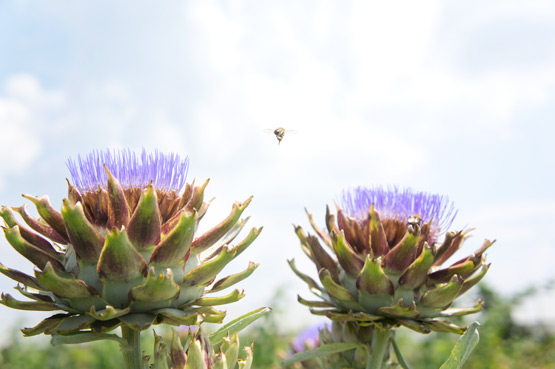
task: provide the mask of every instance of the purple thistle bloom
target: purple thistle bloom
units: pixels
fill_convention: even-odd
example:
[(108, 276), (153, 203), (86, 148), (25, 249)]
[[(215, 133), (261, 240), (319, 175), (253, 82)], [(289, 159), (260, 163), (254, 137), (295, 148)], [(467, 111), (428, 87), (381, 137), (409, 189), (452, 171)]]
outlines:
[(319, 332), (324, 329), (329, 329), (329, 323), (326, 322), (315, 325), (310, 326), (299, 333), (294, 339), (292, 343), (292, 348), (296, 354), (296, 352), (304, 352), (306, 348), (312, 349), (317, 347), (319, 343)]
[(129, 149), (115, 150), (96, 150), (84, 157), (78, 155), (77, 162), (69, 158), (66, 164), (69, 170), (75, 186), (82, 191), (94, 191), (98, 186), (105, 187), (108, 179), (104, 166), (118, 179), (123, 188), (137, 187), (144, 188), (152, 181), (155, 188), (164, 191), (180, 191), (185, 185), (189, 162), (188, 156), (184, 160), (174, 153), (165, 154), (156, 150), (153, 154), (147, 154), (144, 148), (139, 156)]
[(354, 217), (360, 221), (367, 217), (371, 204), (374, 204), (374, 208), (380, 215), (382, 219), (396, 219), (405, 222), (413, 215), (418, 214), (424, 222), (432, 221), (433, 228), (439, 231), (448, 229), (454, 220), (457, 213), (452, 202), (449, 201), (448, 197), (424, 192), (418, 192), (410, 188), (401, 189), (397, 186), (389, 186), (385, 188), (381, 186), (373, 187), (358, 187), (350, 191), (344, 191), (340, 200), (342, 209), (349, 215)]

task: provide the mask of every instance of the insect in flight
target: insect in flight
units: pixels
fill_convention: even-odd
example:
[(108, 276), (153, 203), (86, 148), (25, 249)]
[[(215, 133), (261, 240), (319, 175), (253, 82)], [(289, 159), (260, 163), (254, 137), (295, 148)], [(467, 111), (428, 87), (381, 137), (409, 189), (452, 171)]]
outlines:
[(283, 139), (286, 132), (288, 133), (297, 132), (294, 130), (287, 130), (282, 127), (279, 127), (275, 129), (266, 129), (266, 131), (273, 131), (273, 133), (278, 141), (278, 145), (280, 144)]

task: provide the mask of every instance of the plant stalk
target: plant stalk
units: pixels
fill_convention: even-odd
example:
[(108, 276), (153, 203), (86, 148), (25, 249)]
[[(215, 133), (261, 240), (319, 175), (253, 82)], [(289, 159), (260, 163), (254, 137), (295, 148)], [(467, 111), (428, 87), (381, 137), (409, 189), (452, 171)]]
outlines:
[(124, 358), (125, 368), (128, 369), (142, 369), (142, 354), (140, 344), (140, 331), (135, 330), (126, 326), (122, 325), (121, 327), (122, 337), (126, 342), (121, 344), (121, 350)]
[(370, 355), (367, 360), (366, 369), (380, 369), (385, 368), (385, 360), (388, 356), (390, 348), (390, 344), (392, 332), (389, 330), (380, 328), (378, 325), (376, 325), (373, 332), (372, 339), (370, 347)]

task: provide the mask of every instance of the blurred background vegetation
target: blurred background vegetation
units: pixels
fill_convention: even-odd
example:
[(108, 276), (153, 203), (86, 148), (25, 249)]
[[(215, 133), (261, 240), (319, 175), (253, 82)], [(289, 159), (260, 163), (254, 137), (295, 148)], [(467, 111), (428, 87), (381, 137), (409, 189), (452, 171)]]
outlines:
[[(466, 369), (555, 369), (555, 332), (549, 329), (547, 325), (517, 323), (513, 317), (514, 311), (530, 297), (542, 293), (549, 293), (553, 291), (553, 283), (540, 288), (530, 288), (511, 296), (502, 296), (485, 285), (481, 285), (477, 293), (485, 304), (484, 312), (472, 317), (481, 323), (479, 344), (464, 367)], [(96, 342), (80, 345), (71, 345), (51, 346), (46, 338), (23, 338), (20, 332), (14, 329), (8, 344), (0, 349), (0, 368), (36, 369), (63, 368), (96, 369), (118, 369), (123, 367), (118, 345), (113, 342)], [(282, 303), (281, 293), (277, 291), (273, 305), (274, 312), (264, 317), (243, 334), (241, 341), (244, 347), (254, 341), (255, 362), (253, 367), (257, 369), (272, 369), (281, 368), (280, 363), (288, 355), (290, 343), (298, 332), (283, 331), (279, 320), (287, 318)], [(398, 332), (398, 342), (411, 368), (420, 369), (438, 369), (448, 356), (458, 336), (450, 334), (433, 334), (422, 336), (401, 328)], [(142, 337), (145, 354), (151, 356), (153, 348), (152, 334), (145, 332)], [(164, 329), (156, 328), (158, 334), (164, 334)]]

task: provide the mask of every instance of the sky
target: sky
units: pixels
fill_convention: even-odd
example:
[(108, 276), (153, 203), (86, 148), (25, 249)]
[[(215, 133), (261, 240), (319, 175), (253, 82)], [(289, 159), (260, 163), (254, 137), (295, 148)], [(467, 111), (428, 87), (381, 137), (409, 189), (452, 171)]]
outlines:
[[(48, 195), (56, 206), (66, 195), (67, 159), (96, 149), (125, 148), (175, 152), (190, 158), (189, 179), (211, 180), (205, 194), (215, 199), (200, 226), (204, 231), (227, 216), (233, 202), (255, 196), (246, 213), (250, 227), (265, 226), (258, 240), (226, 270), (231, 273), (244, 269), (250, 259), (261, 265), (252, 277), (241, 284), (248, 296), (227, 308), (229, 319), (261, 306), (273, 305), (283, 310), (285, 327), (299, 327), (318, 320), (296, 301), (296, 295), (310, 296), (306, 286), (292, 274), (285, 260), (294, 258), (299, 268), (315, 276), (314, 268), (302, 253), (291, 224), (309, 228), (305, 208), (323, 225), (326, 204), (332, 206), (343, 190), (358, 186), (397, 185), (449, 196), (459, 211), (452, 228), (475, 228), (460, 255), (476, 250), (485, 238), (498, 240), (486, 255), (492, 266), (484, 280), (507, 295), (554, 279), (555, 245), (551, 234), (555, 212), (555, 124), (555, 4), (551, 1), (421, 1), (417, 2), (339, 1), (167, 1), (154, 5), (147, 1), (124, 2), (97, 1), (36, 3), (29, 1), (0, 1), (0, 204), (18, 206), (26, 202), (20, 194)], [(529, 301), (519, 310), (518, 319), (555, 325), (553, 290)], [(0, 240), (2, 264), (31, 273), (31, 265), (14, 251), (5, 240)], [(14, 311), (2, 306), (1, 322), (23, 321), (29, 327), (47, 314)], [(270, 130), (279, 127), (289, 130), (279, 146)], [(0, 276), (0, 290), (12, 293), (13, 281)], [(275, 298), (277, 288), (284, 292)]]

